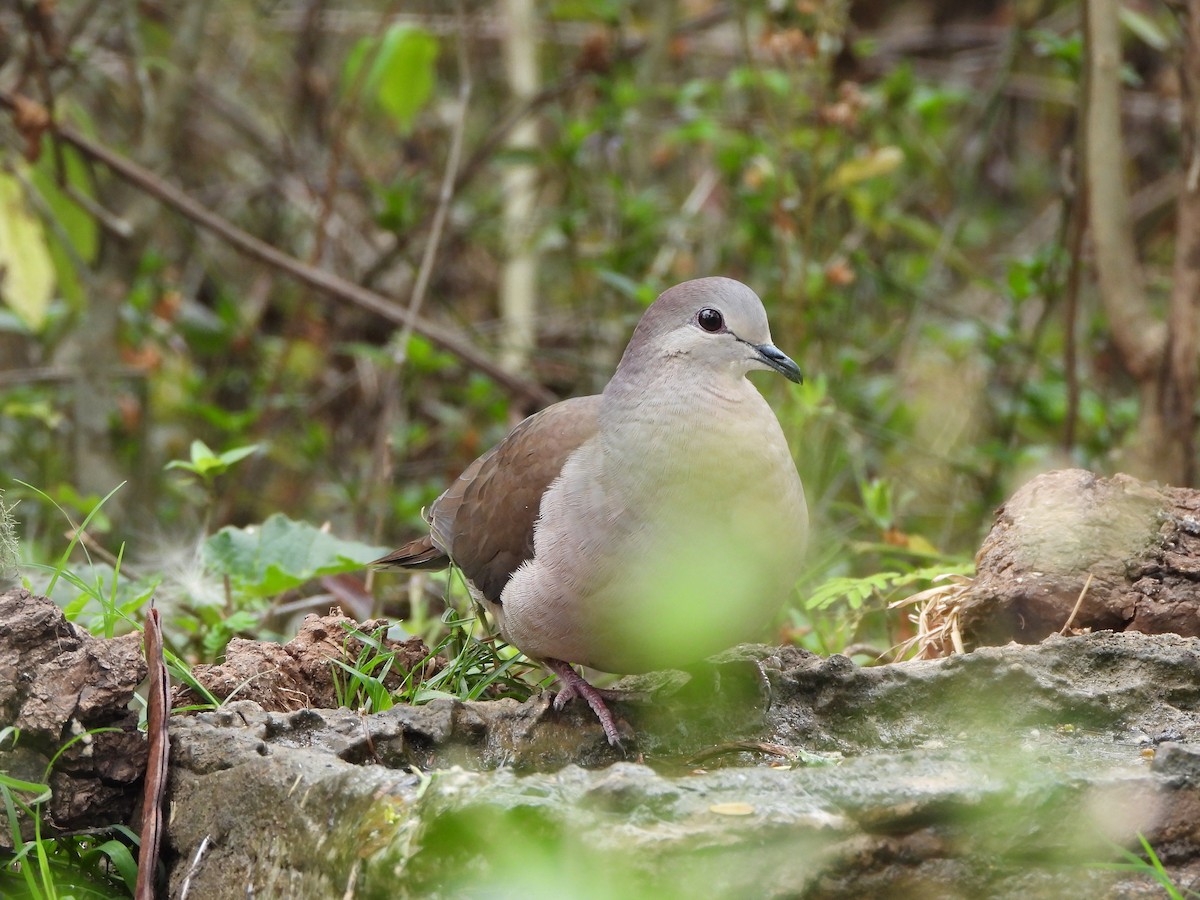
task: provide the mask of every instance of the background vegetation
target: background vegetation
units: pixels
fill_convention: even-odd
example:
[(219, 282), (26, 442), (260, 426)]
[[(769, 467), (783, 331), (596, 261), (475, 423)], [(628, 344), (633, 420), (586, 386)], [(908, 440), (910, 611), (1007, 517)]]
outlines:
[[(554, 399), (601, 389), (643, 307), (671, 283), (710, 273), (743, 279), (765, 298), (777, 343), (802, 363), (806, 385), (761, 382), (789, 435), (814, 513), (814, 545), (782, 634), (818, 650), (879, 651), (906, 638), (908, 626), (885, 602), (967, 562), (1001, 500), (1033, 473), (1066, 464), (1193, 483), (1200, 250), (1197, 131), (1200, 84), (1200, 13), (1195, 2), (740, 0), (353, 3), (322, 0), (187, 3), (18, 0), (0, 9), (0, 581), (18, 575), (101, 634), (130, 629), (152, 596), (163, 606), (175, 670), (219, 657), (230, 635), (289, 635), (293, 616), (338, 604), (360, 618), (381, 610), (464, 662), (447, 676), (466, 694), (508, 673), (513, 660), (468, 642), (469, 621), (438, 619), (445, 581), (364, 583), (360, 563), (417, 532), (420, 507), (521, 417)], [(123, 843), (24, 844), (44, 869), (102, 852), (128, 880)], [(375, 658), (346, 677), (378, 706)], [(0, 778), (11, 824), (14, 791), (38, 791)], [(38, 891), (28, 863), (21, 884)]]
[[(100, 617), (98, 596), (131, 615), (157, 590), (174, 644), (186, 659), (213, 659), (232, 633), (287, 632), (287, 615), (339, 603), (358, 615), (425, 616), (422, 596), (393, 578), (370, 591), (341, 571), (416, 532), (421, 506), (522, 416), (555, 398), (596, 391), (605, 383), (641, 310), (665, 286), (718, 272), (749, 282), (766, 300), (777, 342), (803, 365), (806, 385), (761, 382), (790, 436), (816, 521), (810, 575), (798, 590), (789, 635), (825, 651), (866, 639), (881, 649), (904, 637), (905, 623), (883, 614), (883, 593), (970, 557), (999, 502), (1031, 473), (1070, 464), (1189, 482), (1194, 476), (1195, 285), (1191, 169), (1194, 17), (1177, 4), (747, 2), (579, 0), (545, 3), (45, 3), (23, 0), (0, 11), (0, 322), (0, 445), (6, 505), (16, 510), (24, 564), (60, 559), (64, 527), (93, 513), (60, 600)], [(290, 564), (221, 551), (249, 543), (261, 557), (268, 533), (283, 541)], [(322, 545), (305, 521), (361, 546)], [(870, 576), (869, 591), (829, 579)], [(298, 545), (326, 554), (298, 561)], [(25, 569), (34, 588), (50, 580)]]

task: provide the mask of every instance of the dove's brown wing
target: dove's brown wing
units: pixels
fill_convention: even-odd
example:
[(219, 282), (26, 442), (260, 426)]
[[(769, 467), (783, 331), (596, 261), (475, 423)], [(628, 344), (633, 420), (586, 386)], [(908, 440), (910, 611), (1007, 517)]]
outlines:
[(471, 464), (433, 504), (429, 514), (431, 534), (411, 542), (374, 563), (412, 569), (439, 569), (453, 561), (486, 599), (497, 602), (512, 572), (533, 554), (533, 534), (543, 494), (558, 475), (570, 454), (596, 433), (600, 400), (599, 394), (559, 402), (522, 421), (497, 446)]

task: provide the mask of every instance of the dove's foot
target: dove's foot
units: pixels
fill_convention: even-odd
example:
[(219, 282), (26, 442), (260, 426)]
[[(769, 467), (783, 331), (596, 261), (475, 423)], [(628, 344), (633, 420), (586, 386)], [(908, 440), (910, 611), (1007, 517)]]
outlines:
[(557, 676), (562, 685), (553, 702), (555, 710), (561, 710), (565, 704), (576, 697), (582, 697), (588, 704), (600, 722), (610, 745), (623, 749), (619, 734), (614, 719), (605, 702), (605, 693), (591, 685), (567, 663), (561, 660), (544, 660), (544, 664)]

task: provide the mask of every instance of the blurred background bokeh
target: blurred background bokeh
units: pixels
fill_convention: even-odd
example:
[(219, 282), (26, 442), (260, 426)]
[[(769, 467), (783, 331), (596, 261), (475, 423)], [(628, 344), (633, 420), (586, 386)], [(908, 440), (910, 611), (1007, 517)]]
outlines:
[[(187, 3), (18, 0), (0, 10), (0, 482), (21, 524), (24, 559), (47, 560), (63, 551), (63, 509), (77, 521), (124, 481), (88, 527), (93, 540), (153, 569), (201, 535), (283, 514), (372, 545), (395, 545), (417, 533), (421, 507), (520, 418), (553, 399), (600, 390), (641, 311), (665, 286), (717, 273), (744, 280), (765, 299), (777, 344), (801, 363), (806, 384), (758, 381), (788, 431), (814, 516), (811, 577), (799, 587), (788, 633), (820, 650), (903, 639), (906, 627), (884, 602), (909, 574), (963, 569), (1004, 497), (1035, 473), (1069, 464), (1185, 483), (1193, 478), (1195, 303), (1177, 290), (1200, 256), (1182, 253), (1190, 146), (1188, 11), (1179, 3), (1052, 2), (596, 0), (372, 3), (330, 0)], [(196, 439), (218, 454), (258, 447), (201, 479), (167, 463), (207, 464), (190, 449)], [(408, 602), (401, 582), (379, 589), (393, 608)]]

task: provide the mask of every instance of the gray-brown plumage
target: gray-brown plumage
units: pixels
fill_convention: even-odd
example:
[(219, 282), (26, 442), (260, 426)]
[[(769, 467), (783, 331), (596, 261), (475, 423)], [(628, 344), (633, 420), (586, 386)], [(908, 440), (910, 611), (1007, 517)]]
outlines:
[(621, 673), (685, 664), (757, 635), (786, 598), (798, 576), (808, 526), (803, 491), (782, 430), (762, 396), (744, 376), (752, 369), (771, 369), (799, 382), (799, 368), (772, 344), (763, 306), (751, 289), (729, 279), (707, 277), (665, 291), (644, 314), (604, 394), (557, 403), (520, 423), (498, 446), (472, 464), (429, 510), (430, 533), (376, 563), (413, 569), (442, 568), (451, 561), (460, 568), (474, 597), (489, 610), (504, 638), (554, 671), (566, 685), (556, 702), (582, 695), (596, 712), (611, 743), (618, 743), (616, 726), (600, 694), (568, 665), (574, 663)]
[(427, 514), (431, 533), (408, 544), (374, 563), (408, 569), (435, 570), (445, 569), (453, 559), (471, 585), (487, 600), (498, 604), (504, 587), (518, 566), (533, 555), (533, 533), (542, 497), (570, 454), (595, 433), (600, 394), (561, 401), (529, 417), (517, 425), (502, 442), (472, 463), (434, 503)]

